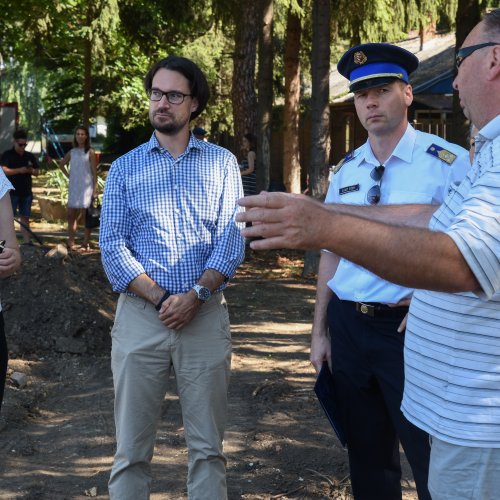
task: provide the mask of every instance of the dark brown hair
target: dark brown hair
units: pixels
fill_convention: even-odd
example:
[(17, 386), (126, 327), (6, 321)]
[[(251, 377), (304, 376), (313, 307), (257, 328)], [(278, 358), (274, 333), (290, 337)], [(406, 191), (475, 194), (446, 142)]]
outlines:
[(80, 125), (75, 128), (73, 140), (73, 147), (77, 148), (79, 146), (76, 140), (76, 132), (79, 130), (83, 130), (86, 134), (86, 138), (84, 146), (84, 150), (86, 154), (89, 151), (90, 147), (90, 137), (89, 130), (86, 126)]
[(190, 120), (194, 119), (202, 113), (205, 108), (209, 98), (210, 94), (208, 83), (204, 74), (198, 66), (192, 61), (186, 58), (178, 56), (171, 55), (154, 64), (145, 76), (144, 83), (145, 90), (148, 91), (151, 89), (154, 76), (158, 70), (163, 69), (179, 72), (188, 80), (191, 96), (197, 99), (198, 103), (198, 108), (190, 114)]
[(249, 150), (252, 151), (256, 151), (257, 145), (257, 139), (255, 135), (251, 133), (247, 133), (243, 136), (248, 140), (249, 144)]
[(13, 135), (14, 140), (16, 141), (19, 139), (23, 139), (27, 140), (27, 132), (23, 129), (19, 129), (15, 131)]

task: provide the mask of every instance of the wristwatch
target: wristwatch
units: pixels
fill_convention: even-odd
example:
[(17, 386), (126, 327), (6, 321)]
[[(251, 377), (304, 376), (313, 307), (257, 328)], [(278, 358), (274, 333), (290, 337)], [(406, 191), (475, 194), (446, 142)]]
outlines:
[(197, 284), (192, 287), (192, 288), (195, 292), (198, 299), (202, 302), (206, 302), (211, 296), (211, 292), (208, 288), (198, 284)]

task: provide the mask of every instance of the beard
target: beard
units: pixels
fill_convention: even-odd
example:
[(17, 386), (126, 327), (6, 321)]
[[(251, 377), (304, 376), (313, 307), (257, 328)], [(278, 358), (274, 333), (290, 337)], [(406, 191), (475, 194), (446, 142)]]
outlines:
[[(189, 117), (183, 119), (179, 119), (174, 116), (163, 109), (159, 109), (154, 112), (150, 112), (150, 122), (154, 129), (159, 132), (166, 135), (175, 135), (181, 130), (182, 130), (189, 121)], [(159, 117), (155, 115), (160, 112), (163, 116)]]

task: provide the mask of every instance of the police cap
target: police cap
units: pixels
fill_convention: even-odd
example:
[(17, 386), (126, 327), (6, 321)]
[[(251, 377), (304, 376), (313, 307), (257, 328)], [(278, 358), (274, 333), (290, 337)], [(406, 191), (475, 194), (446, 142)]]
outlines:
[(380, 86), (398, 79), (408, 83), (410, 74), (418, 67), (418, 58), (412, 53), (400, 47), (386, 43), (368, 43), (355, 46), (350, 49), (342, 56), (337, 65), (338, 71), (346, 78), (350, 80), (349, 90), (353, 92), (374, 87)]

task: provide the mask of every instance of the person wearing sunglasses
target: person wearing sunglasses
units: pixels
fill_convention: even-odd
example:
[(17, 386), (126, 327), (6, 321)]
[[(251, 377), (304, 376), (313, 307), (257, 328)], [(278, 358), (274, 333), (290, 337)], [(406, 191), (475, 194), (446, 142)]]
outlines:
[(14, 188), (10, 195), (14, 217), (18, 212), (22, 223), (21, 230), (24, 244), (31, 244), (31, 240), (29, 229), (31, 209), (33, 199), (32, 186), (32, 176), (39, 176), (39, 165), (35, 156), (26, 150), (28, 134), (25, 130), (20, 129), (13, 133), (13, 137), (14, 143), (12, 149), (5, 151), (0, 159), (0, 163), (4, 172), (8, 177)]
[[(311, 347), (311, 360), (318, 371), (325, 360), (330, 364), (347, 439), (352, 488), (355, 498), (369, 498), (375, 490), (381, 499), (401, 499), (399, 441), (412, 468), (420, 499), (430, 498), (427, 488), (429, 453), (428, 436), (405, 418), (400, 410), (404, 384), (403, 356), (404, 328), (400, 327), (406, 316), (412, 289), (388, 282), (346, 259), (341, 259), (332, 252), (323, 251), (320, 262)], [(408, 122), (408, 108), (414, 99), (408, 77), (418, 66), (418, 57), (406, 50), (386, 43), (370, 43), (353, 47), (343, 55), (338, 64), (338, 71), (349, 80), (349, 89), (353, 94), (357, 116), (368, 134), (366, 143), (346, 156), (332, 171), (326, 202), (365, 205), (412, 203), (440, 204), (446, 195), (448, 178), (452, 169), (463, 177), (470, 164), (465, 150), (434, 135), (416, 131)]]
[[(401, 471), (399, 449), (400, 441), (412, 469), (420, 499), (430, 499), (427, 484), (430, 451), (428, 435), (406, 419), (400, 409), (404, 385), (403, 351), (404, 347), (404, 331), (399, 331), (407, 312), (413, 289), (384, 280), (356, 263), (325, 249), (320, 259), (310, 358), (318, 373), (326, 360), (332, 371), (341, 424), (346, 435), (352, 489), (355, 499), (380, 498), (389, 500), (401, 498)], [(338, 62), (339, 72), (350, 81), (349, 90), (354, 93), (354, 103), (359, 120), (368, 133), (368, 140), (361, 147), (350, 153), (332, 170), (326, 203), (372, 206), (402, 204), (440, 204), (448, 194), (450, 173), (455, 170), (455, 178), (464, 176), (470, 165), (466, 150), (437, 136), (417, 131), (408, 122), (408, 108), (414, 99), (408, 77), (418, 66), (418, 58), (403, 48), (383, 43), (369, 43), (350, 48)], [(243, 217), (248, 220), (253, 215), (248, 211)], [(257, 227), (254, 233), (261, 233), (263, 229)]]
[(414, 289), (405, 337), (404, 365), (405, 385), (401, 409), (406, 418), (431, 437), (428, 489), (433, 499), (457, 499), (486, 500), (497, 498), (500, 485), (500, 240), (500, 9), (495, 9), (485, 15), (465, 39), (457, 55), (458, 71), (453, 83), (465, 115), (477, 128), (473, 164), (460, 184), (450, 185), (450, 192), (438, 209), (423, 205), (370, 206), (326, 205), (305, 197), (274, 193), (266, 193), (240, 200), (240, 205), (250, 209), (236, 218), (242, 222), (259, 222), (241, 231), (245, 237), (262, 238), (251, 242), (252, 249), (291, 248), (307, 249), (326, 248), (389, 281)]
[(112, 165), (106, 182), (101, 214), (100, 245), (105, 270), (114, 290), (120, 293), (112, 335), (112, 367), (115, 392), (115, 415), (117, 447), (109, 483), (111, 500), (147, 500), (150, 496), (152, 476), (151, 467), (157, 425), (171, 372), (175, 373), (189, 455), (187, 493), (188, 498), (227, 499), (226, 460), (223, 450), (223, 437), (227, 418), (228, 386), (230, 375), (231, 341), (229, 318), (223, 291), (243, 260), (245, 245), (234, 216), (240, 209), (236, 203), (243, 193), (237, 160), (232, 153), (214, 144), (196, 139), (190, 131), (189, 123), (203, 112), (209, 97), (208, 82), (199, 67), (189, 59), (171, 55), (153, 65), (143, 81), (149, 101), (149, 118), (154, 131), (149, 141), (116, 160)]

